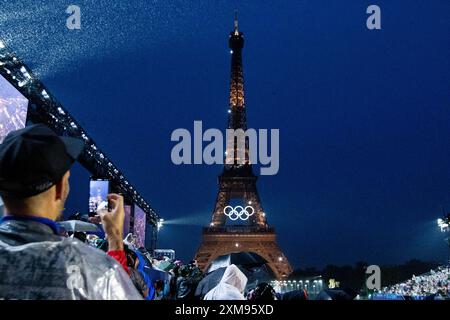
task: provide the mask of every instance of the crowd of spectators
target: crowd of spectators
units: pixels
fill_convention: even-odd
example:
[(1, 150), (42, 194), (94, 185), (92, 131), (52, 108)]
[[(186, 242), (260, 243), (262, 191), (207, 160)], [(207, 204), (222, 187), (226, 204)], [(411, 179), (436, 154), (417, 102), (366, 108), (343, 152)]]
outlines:
[(414, 276), (407, 281), (383, 288), (377, 293), (382, 294), (395, 295), (407, 297), (430, 297), (446, 299), (450, 299), (450, 266), (443, 266), (429, 272), (429, 273), (418, 276)]
[[(204, 275), (194, 260), (187, 264), (167, 258), (155, 259), (145, 248), (136, 246), (137, 241), (131, 233), (124, 238), (124, 198), (119, 194), (108, 194), (108, 204), (99, 206), (96, 216), (90, 217), (90, 223), (101, 224), (104, 234), (101, 238), (75, 229), (67, 233), (57, 221), (61, 220), (70, 189), (70, 168), (84, 150), (84, 142), (77, 139), (59, 136), (44, 125), (38, 124), (11, 132), (0, 145), (0, 195), (4, 203), (5, 215), (0, 221), (0, 299), (55, 299), (72, 300), (87, 299), (108, 300), (112, 299), (147, 300), (193, 300), (197, 299), (214, 300), (273, 300), (277, 298), (272, 287), (266, 283), (260, 283), (251, 290), (247, 290), (247, 277), (238, 265), (230, 264), (212, 277), (212, 273)], [(199, 285), (209, 275), (209, 280)]]

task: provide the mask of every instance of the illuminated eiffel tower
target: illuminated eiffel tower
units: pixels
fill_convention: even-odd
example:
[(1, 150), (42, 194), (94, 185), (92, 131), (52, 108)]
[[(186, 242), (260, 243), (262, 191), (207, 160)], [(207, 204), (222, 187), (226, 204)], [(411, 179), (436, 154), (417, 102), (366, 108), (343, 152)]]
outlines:
[[(203, 229), (203, 239), (196, 256), (199, 266), (205, 271), (211, 263), (219, 256), (236, 252), (253, 252), (264, 258), (277, 279), (284, 279), (291, 273), (292, 269), (286, 257), (277, 244), (275, 230), (267, 224), (266, 217), (262, 207), (256, 186), (257, 176), (253, 173), (252, 166), (249, 160), (249, 150), (248, 141), (244, 144), (245, 150), (241, 150), (236, 140), (232, 146), (227, 146), (226, 154), (234, 160), (226, 163), (223, 171), (219, 178), (219, 190), (210, 226)], [(243, 33), (238, 30), (238, 21), (236, 15), (234, 23), (234, 30), (230, 33), (229, 42), (231, 57), (231, 78), (230, 87), (228, 129), (240, 129), (247, 130), (242, 59), (242, 51), (244, 44)], [(240, 206), (232, 206), (232, 201), (240, 201)], [(239, 215), (246, 209), (251, 215)], [(238, 215), (248, 220), (239, 219)], [(246, 159), (239, 159), (244, 155)], [(238, 210), (232, 212), (233, 208)]]

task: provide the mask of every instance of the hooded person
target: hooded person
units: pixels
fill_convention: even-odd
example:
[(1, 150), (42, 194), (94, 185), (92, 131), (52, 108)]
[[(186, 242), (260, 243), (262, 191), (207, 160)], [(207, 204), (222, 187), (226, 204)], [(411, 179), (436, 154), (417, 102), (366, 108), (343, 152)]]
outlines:
[(212, 289), (205, 295), (204, 300), (246, 300), (243, 294), (245, 288), (247, 283), (247, 278), (244, 274), (236, 265), (232, 264), (227, 267), (223, 275), (221, 280), (217, 286)]

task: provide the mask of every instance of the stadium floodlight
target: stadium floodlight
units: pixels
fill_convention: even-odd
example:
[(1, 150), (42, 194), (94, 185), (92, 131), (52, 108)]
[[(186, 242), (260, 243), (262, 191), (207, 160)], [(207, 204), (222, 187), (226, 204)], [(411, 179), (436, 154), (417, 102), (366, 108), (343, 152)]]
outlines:
[(448, 215), (442, 218), (437, 219), (437, 223), (441, 230), (441, 232), (447, 232), (449, 231), (450, 219), (450, 215)]
[(21, 72), (26, 79), (29, 80), (31, 79), (31, 76), (27, 70), (23, 65), (20, 69)]
[(42, 96), (46, 99), (49, 99), (50, 97), (46, 90), (45, 89), (41, 91)]
[(157, 222), (157, 229), (158, 231), (163, 227), (164, 223), (164, 219), (160, 218), (162, 219), (159, 219)]

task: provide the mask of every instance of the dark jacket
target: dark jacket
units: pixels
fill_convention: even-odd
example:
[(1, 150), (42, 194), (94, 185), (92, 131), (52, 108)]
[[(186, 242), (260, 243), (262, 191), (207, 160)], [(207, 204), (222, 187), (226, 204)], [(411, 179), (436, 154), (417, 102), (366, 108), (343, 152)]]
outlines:
[(177, 299), (182, 300), (193, 300), (195, 296), (195, 292), (198, 285), (203, 276), (203, 275), (199, 268), (189, 265), (182, 267), (181, 274), (177, 279), (176, 283), (177, 289)]

